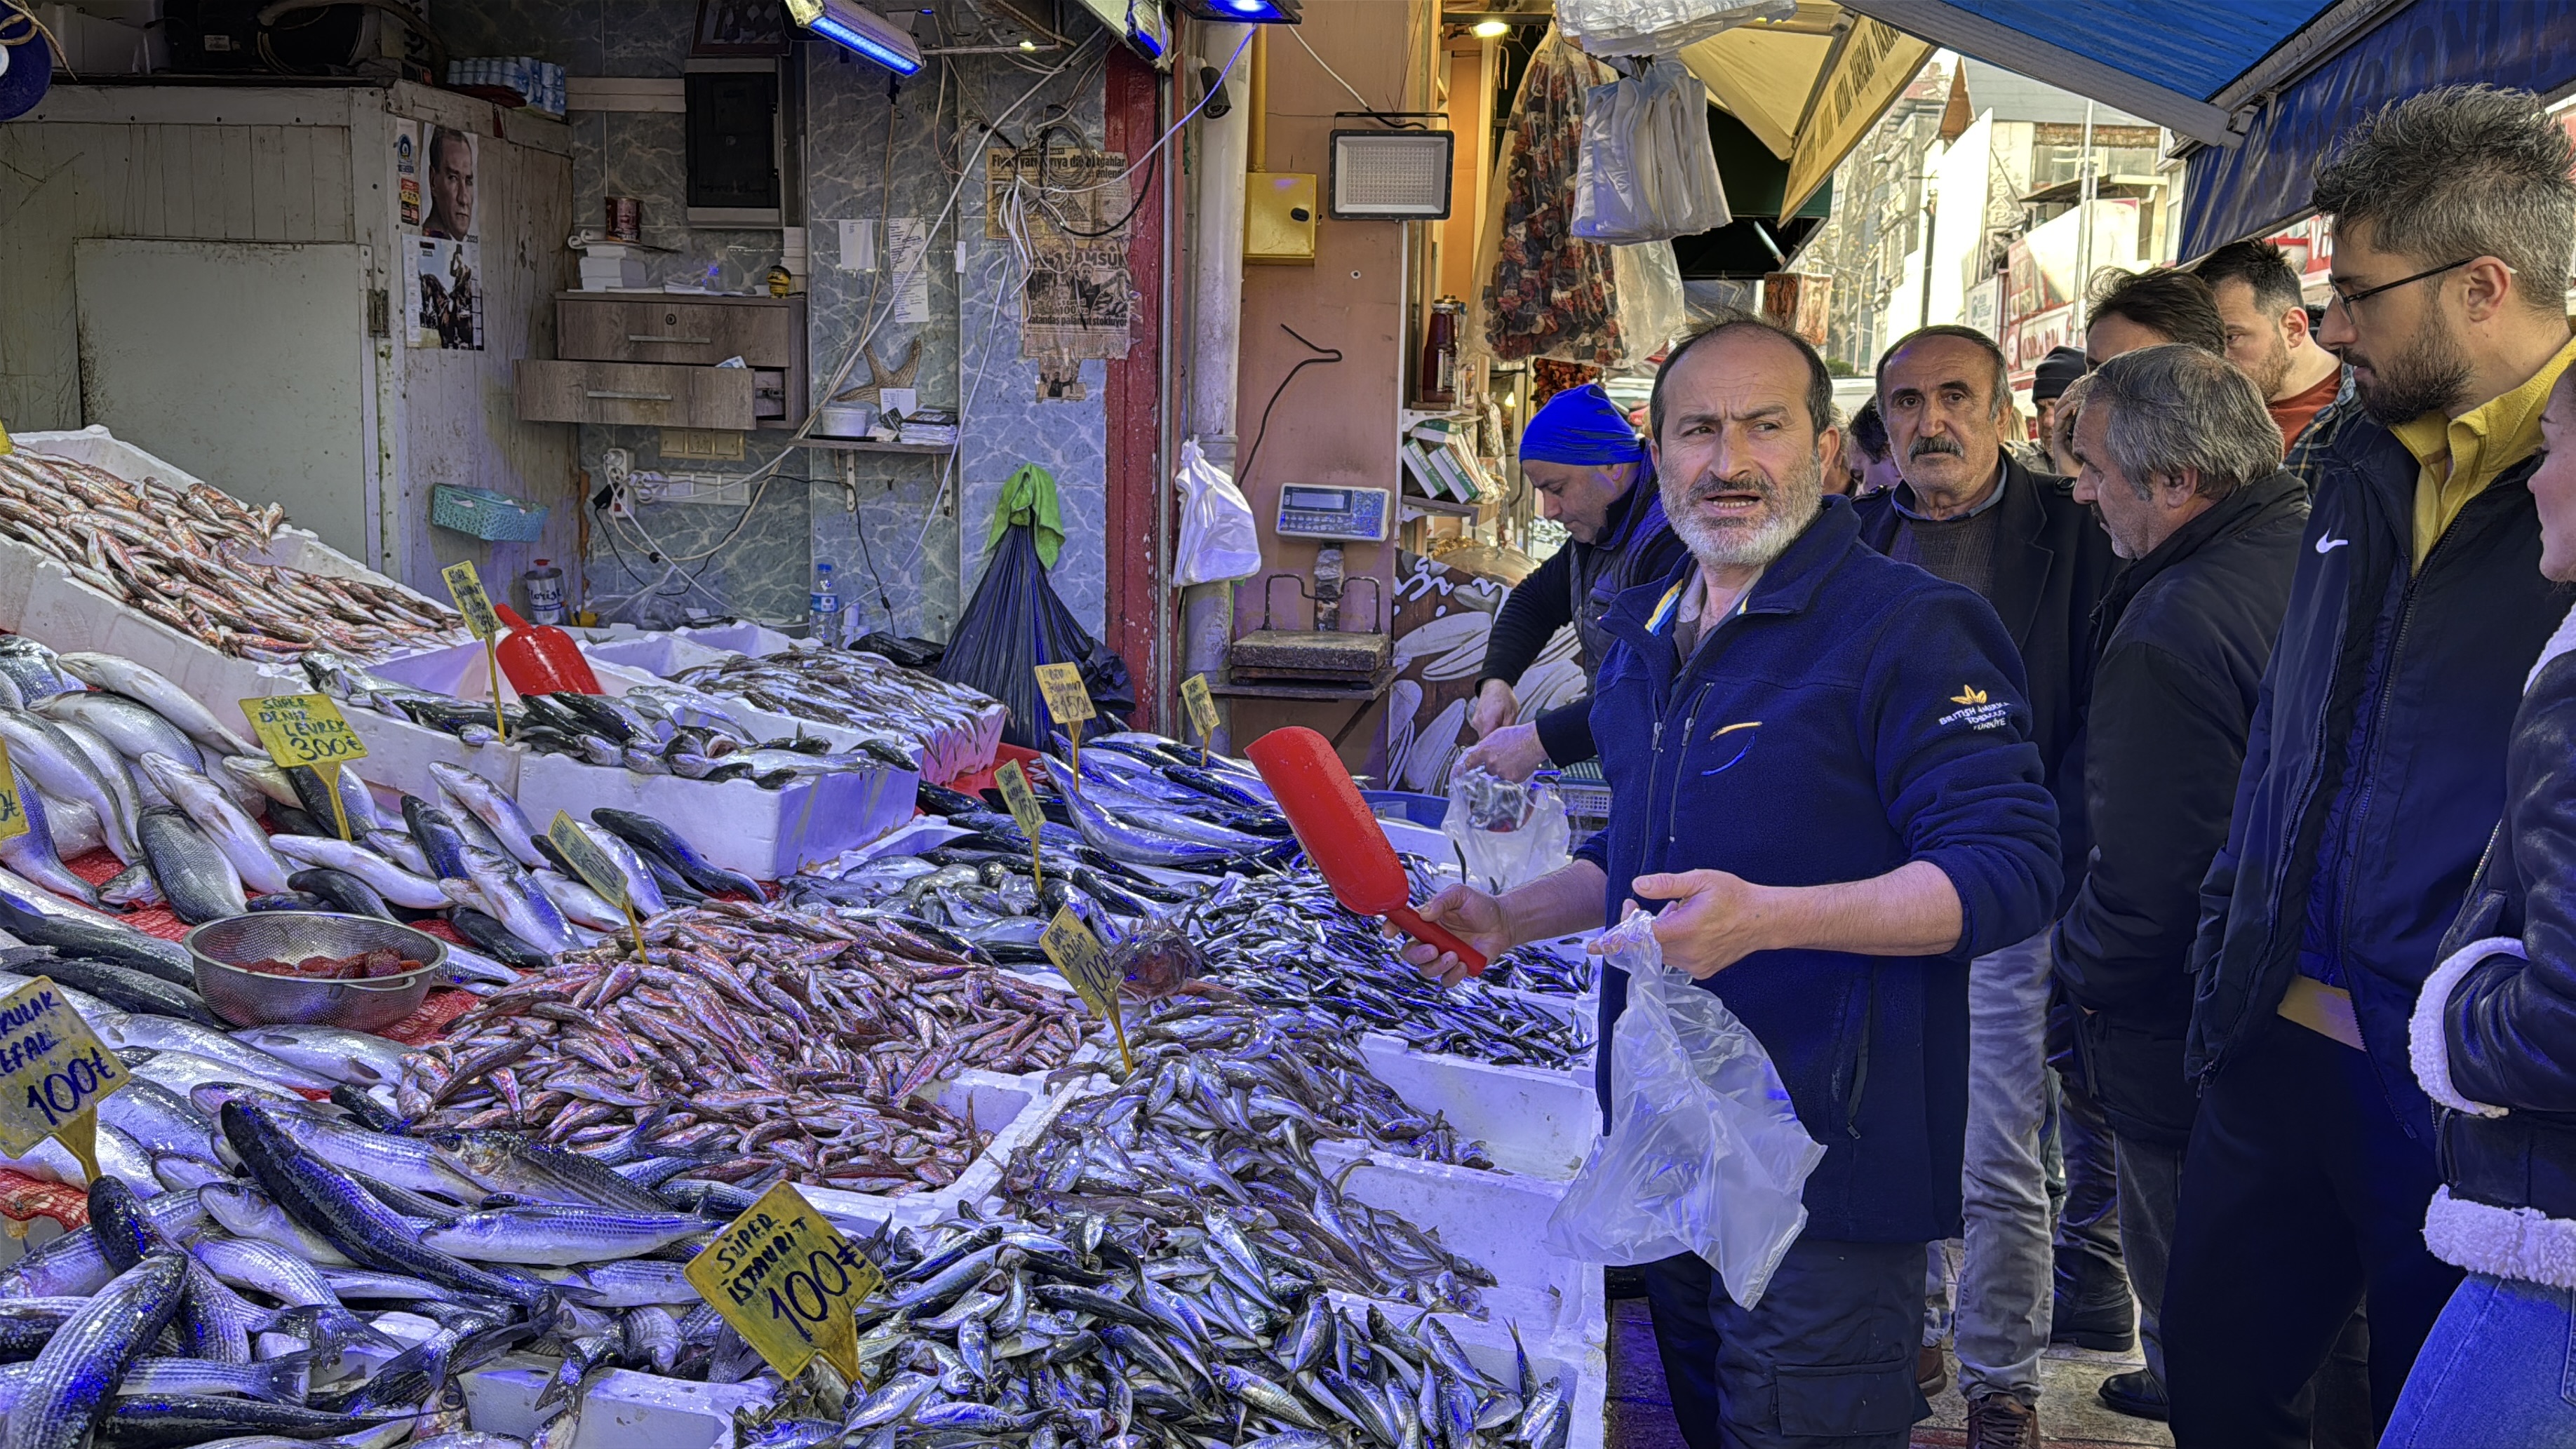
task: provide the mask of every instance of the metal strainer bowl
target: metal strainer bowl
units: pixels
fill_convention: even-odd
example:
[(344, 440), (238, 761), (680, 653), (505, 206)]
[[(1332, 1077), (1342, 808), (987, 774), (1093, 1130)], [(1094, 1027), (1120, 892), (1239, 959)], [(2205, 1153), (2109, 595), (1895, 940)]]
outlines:
[[(378, 918), (317, 912), (254, 912), (202, 924), (183, 939), (193, 961), (197, 991), (217, 1014), (234, 1025), (311, 1024), (374, 1032), (403, 1019), (419, 1007), (433, 983), (444, 979), (445, 943), (425, 933)], [(413, 972), (363, 981), (320, 980), (251, 971), (236, 963), (268, 959), (299, 960), (316, 955), (345, 957), (382, 948), (425, 963)]]

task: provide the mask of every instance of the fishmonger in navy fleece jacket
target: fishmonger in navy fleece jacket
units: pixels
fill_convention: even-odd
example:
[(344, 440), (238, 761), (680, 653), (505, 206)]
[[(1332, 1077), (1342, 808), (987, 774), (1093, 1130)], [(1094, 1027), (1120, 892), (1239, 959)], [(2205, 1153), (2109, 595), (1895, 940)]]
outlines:
[[(1797, 949), (1755, 953), (1704, 981), (1763, 1044), (1780, 1071), (1802, 1124), (1827, 1154), (1804, 1188), (1811, 1238), (1925, 1242), (1957, 1233), (1967, 1096), (1968, 960), (2033, 935), (2048, 922), (2061, 887), (2055, 812), (2029, 728), (2019, 654), (1991, 607), (1974, 593), (1880, 554), (1861, 541), (1849, 502), (1828, 496), (1818, 517), (1759, 578), (1740, 613), (1712, 627), (1686, 667), (1675, 657), (1671, 613), (1694, 565), (1686, 562), (1671, 580), (1621, 593), (1606, 622), (1616, 642), (1597, 674), (1591, 724), (1614, 795), (1609, 825), (1576, 852), (1606, 871), (1605, 919), (1615, 921), (1634, 877), (1659, 871), (1724, 870), (1761, 886), (1801, 887), (1871, 879), (1919, 859), (1943, 870), (1961, 898), (1963, 937), (1945, 956), (1904, 958)], [(1626, 999), (1625, 975), (1605, 970), (1599, 1019), (1605, 1044)], [(1598, 1073), (1607, 1109), (1607, 1046)]]

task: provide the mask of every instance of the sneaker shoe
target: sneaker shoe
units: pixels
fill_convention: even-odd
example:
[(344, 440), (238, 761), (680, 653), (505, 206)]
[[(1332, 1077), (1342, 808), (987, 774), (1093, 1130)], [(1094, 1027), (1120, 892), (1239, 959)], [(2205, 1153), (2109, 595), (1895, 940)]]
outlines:
[(1996, 1393), (1970, 1400), (1966, 1417), (1966, 1449), (2041, 1449), (2041, 1440), (2035, 1408), (2023, 1404), (2008, 1394)]
[(2097, 1394), (2107, 1407), (2121, 1414), (2159, 1421), (2169, 1419), (2169, 1401), (2165, 1387), (2155, 1375), (2144, 1369), (2110, 1375), (2098, 1386)]
[(1949, 1385), (1950, 1377), (1946, 1356), (1941, 1344), (1930, 1344), (1919, 1349), (1917, 1363), (1917, 1388), (1927, 1400), (1938, 1397)]
[(2113, 1300), (2084, 1303), (2060, 1295), (2053, 1302), (2050, 1341), (2091, 1350), (2109, 1352), (2129, 1352), (2135, 1345), (2134, 1314), (2130, 1299), (2124, 1294)]

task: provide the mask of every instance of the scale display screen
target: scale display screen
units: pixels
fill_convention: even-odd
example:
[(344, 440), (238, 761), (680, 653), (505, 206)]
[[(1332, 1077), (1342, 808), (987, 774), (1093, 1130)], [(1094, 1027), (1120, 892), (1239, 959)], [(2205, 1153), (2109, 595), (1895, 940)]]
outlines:
[(1392, 497), (1388, 489), (1342, 488), (1290, 484), (1281, 489), (1275, 532), (1279, 535), (1376, 542), (1387, 539)]

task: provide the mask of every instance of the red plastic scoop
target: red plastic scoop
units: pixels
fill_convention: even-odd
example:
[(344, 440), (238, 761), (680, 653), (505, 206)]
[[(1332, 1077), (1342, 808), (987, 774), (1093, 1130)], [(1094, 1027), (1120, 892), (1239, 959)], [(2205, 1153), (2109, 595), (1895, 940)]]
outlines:
[(1473, 974), (1482, 974), (1486, 957), (1442, 928), (1424, 921), (1410, 906), (1408, 877), (1393, 847), (1330, 743), (1315, 730), (1284, 726), (1250, 744), (1247, 753), (1293, 827), (1299, 841), (1346, 908), (1363, 915), (1384, 916), (1406, 934), (1455, 956)]

